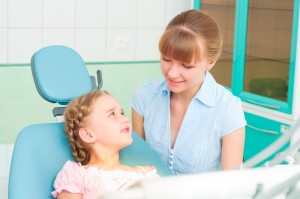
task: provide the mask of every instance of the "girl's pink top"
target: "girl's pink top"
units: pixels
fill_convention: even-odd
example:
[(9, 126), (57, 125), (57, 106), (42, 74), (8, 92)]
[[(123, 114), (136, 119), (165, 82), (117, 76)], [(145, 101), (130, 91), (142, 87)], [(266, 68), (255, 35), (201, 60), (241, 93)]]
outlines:
[(67, 191), (71, 193), (77, 193), (82, 194), (84, 199), (94, 199), (100, 197), (104, 194), (126, 189), (126, 188), (139, 180), (147, 178), (155, 178), (159, 177), (159, 176), (155, 167), (151, 170), (142, 172), (135, 171), (113, 170), (106, 170), (93, 166), (87, 167), (77, 163), (71, 161), (67, 161), (61, 171), (58, 173), (54, 183), (54, 187), (55, 189), (52, 193), (53, 197), (56, 198), (58, 193), (62, 192), (63, 190)]

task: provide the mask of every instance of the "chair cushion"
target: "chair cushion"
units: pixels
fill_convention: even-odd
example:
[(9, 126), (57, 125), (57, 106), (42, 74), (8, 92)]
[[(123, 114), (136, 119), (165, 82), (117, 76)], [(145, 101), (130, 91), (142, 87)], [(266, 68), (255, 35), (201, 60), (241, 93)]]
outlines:
[[(9, 180), (9, 199), (18, 199), (30, 197), (31, 199), (52, 198), (51, 193), (54, 189), (53, 184), (57, 174), (60, 171), (67, 160), (74, 160), (71, 154), (68, 140), (63, 129), (63, 123), (50, 123), (46, 124), (37, 124), (31, 125), (23, 129), (19, 134), (15, 143), (11, 164)], [(166, 165), (161, 160), (157, 154), (151, 149), (147, 143), (143, 140), (134, 132), (132, 133), (133, 143), (120, 152), (121, 163), (133, 166), (140, 165), (154, 165), (161, 176), (171, 175), (171, 173)]]
[(39, 124), (31, 125), (23, 129), (19, 134), (15, 143), (11, 163), (9, 179), (9, 198), (11, 199), (32, 198), (30, 199), (52, 198), (51, 193), (53, 190), (53, 183), (57, 173), (68, 159), (73, 160), (67, 138), (63, 130), (63, 123), (50, 123), (48, 124)]
[(132, 133), (133, 143), (120, 151), (120, 159), (123, 164), (131, 166), (135, 166), (152, 165), (156, 167), (157, 171), (160, 176), (166, 176), (171, 175), (171, 172), (167, 166), (167, 164), (164, 164), (162, 160), (154, 150), (138, 135), (133, 131)]
[(41, 96), (46, 100), (50, 102), (62, 104), (67, 104), (71, 100), (92, 90), (92, 83), (84, 62), (80, 55), (72, 49), (65, 46), (55, 45), (42, 48), (33, 55), (31, 61), (32, 72), (35, 84), (38, 91)]

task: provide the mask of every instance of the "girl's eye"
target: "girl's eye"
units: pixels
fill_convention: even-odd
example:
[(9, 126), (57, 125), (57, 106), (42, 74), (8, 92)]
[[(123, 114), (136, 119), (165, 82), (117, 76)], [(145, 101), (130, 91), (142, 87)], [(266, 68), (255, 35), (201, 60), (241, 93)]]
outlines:
[(113, 112), (111, 112), (110, 116), (115, 116), (115, 113)]

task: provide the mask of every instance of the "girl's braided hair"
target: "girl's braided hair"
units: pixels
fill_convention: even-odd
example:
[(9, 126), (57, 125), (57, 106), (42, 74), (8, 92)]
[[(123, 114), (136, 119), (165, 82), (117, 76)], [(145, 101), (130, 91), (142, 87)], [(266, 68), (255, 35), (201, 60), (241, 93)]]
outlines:
[(79, 130), (87, 124), (85, 118), (91, 114), (95, 101), (100, 97), (104, 95), (109, 95), (107, 91), (95, 90), (91, 92), (81, 96), (71, 101), (66, 108), (64, 114), (65, 123), (64, 124), (64, 128), (65, 132), (68, 136), (72, 154), (75, 159), (83, 165), (87, 164), (90, 159), (90, 155), (88, 150), (84, 143), (81, 139), (79, 135)]

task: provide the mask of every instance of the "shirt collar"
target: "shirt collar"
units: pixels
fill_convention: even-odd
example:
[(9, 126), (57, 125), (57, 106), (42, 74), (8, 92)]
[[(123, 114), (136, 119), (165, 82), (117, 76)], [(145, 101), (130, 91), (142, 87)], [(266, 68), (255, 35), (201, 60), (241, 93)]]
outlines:
[(166, 81), (164, 81), (164, 83), (161, 88), (161, 91), (163, 95), (166, 95), (170, 93), (170, 91), (168, 87), (168, 85)]
[[(211, 107), (213, 107), (215, 104), (216, 98), (216, 94), (217, 84), (212, 75), (207, 71), (203, 82), (201, 87), (197, 93), (194, 98), (197, 99), (205, 105)], [(165, 81), (161, 88), (161, 91), (163, 95), (168, 95), (170, 92), (166, 81)]]
[(195, 96), (196, 100), (197, 99), (207, 106), (212, 107), (214, 106), (216, 102), (217, 88), (217, 84), (215, 80), (211, 74), (207, 70), (204, 81), (201, 87)]

